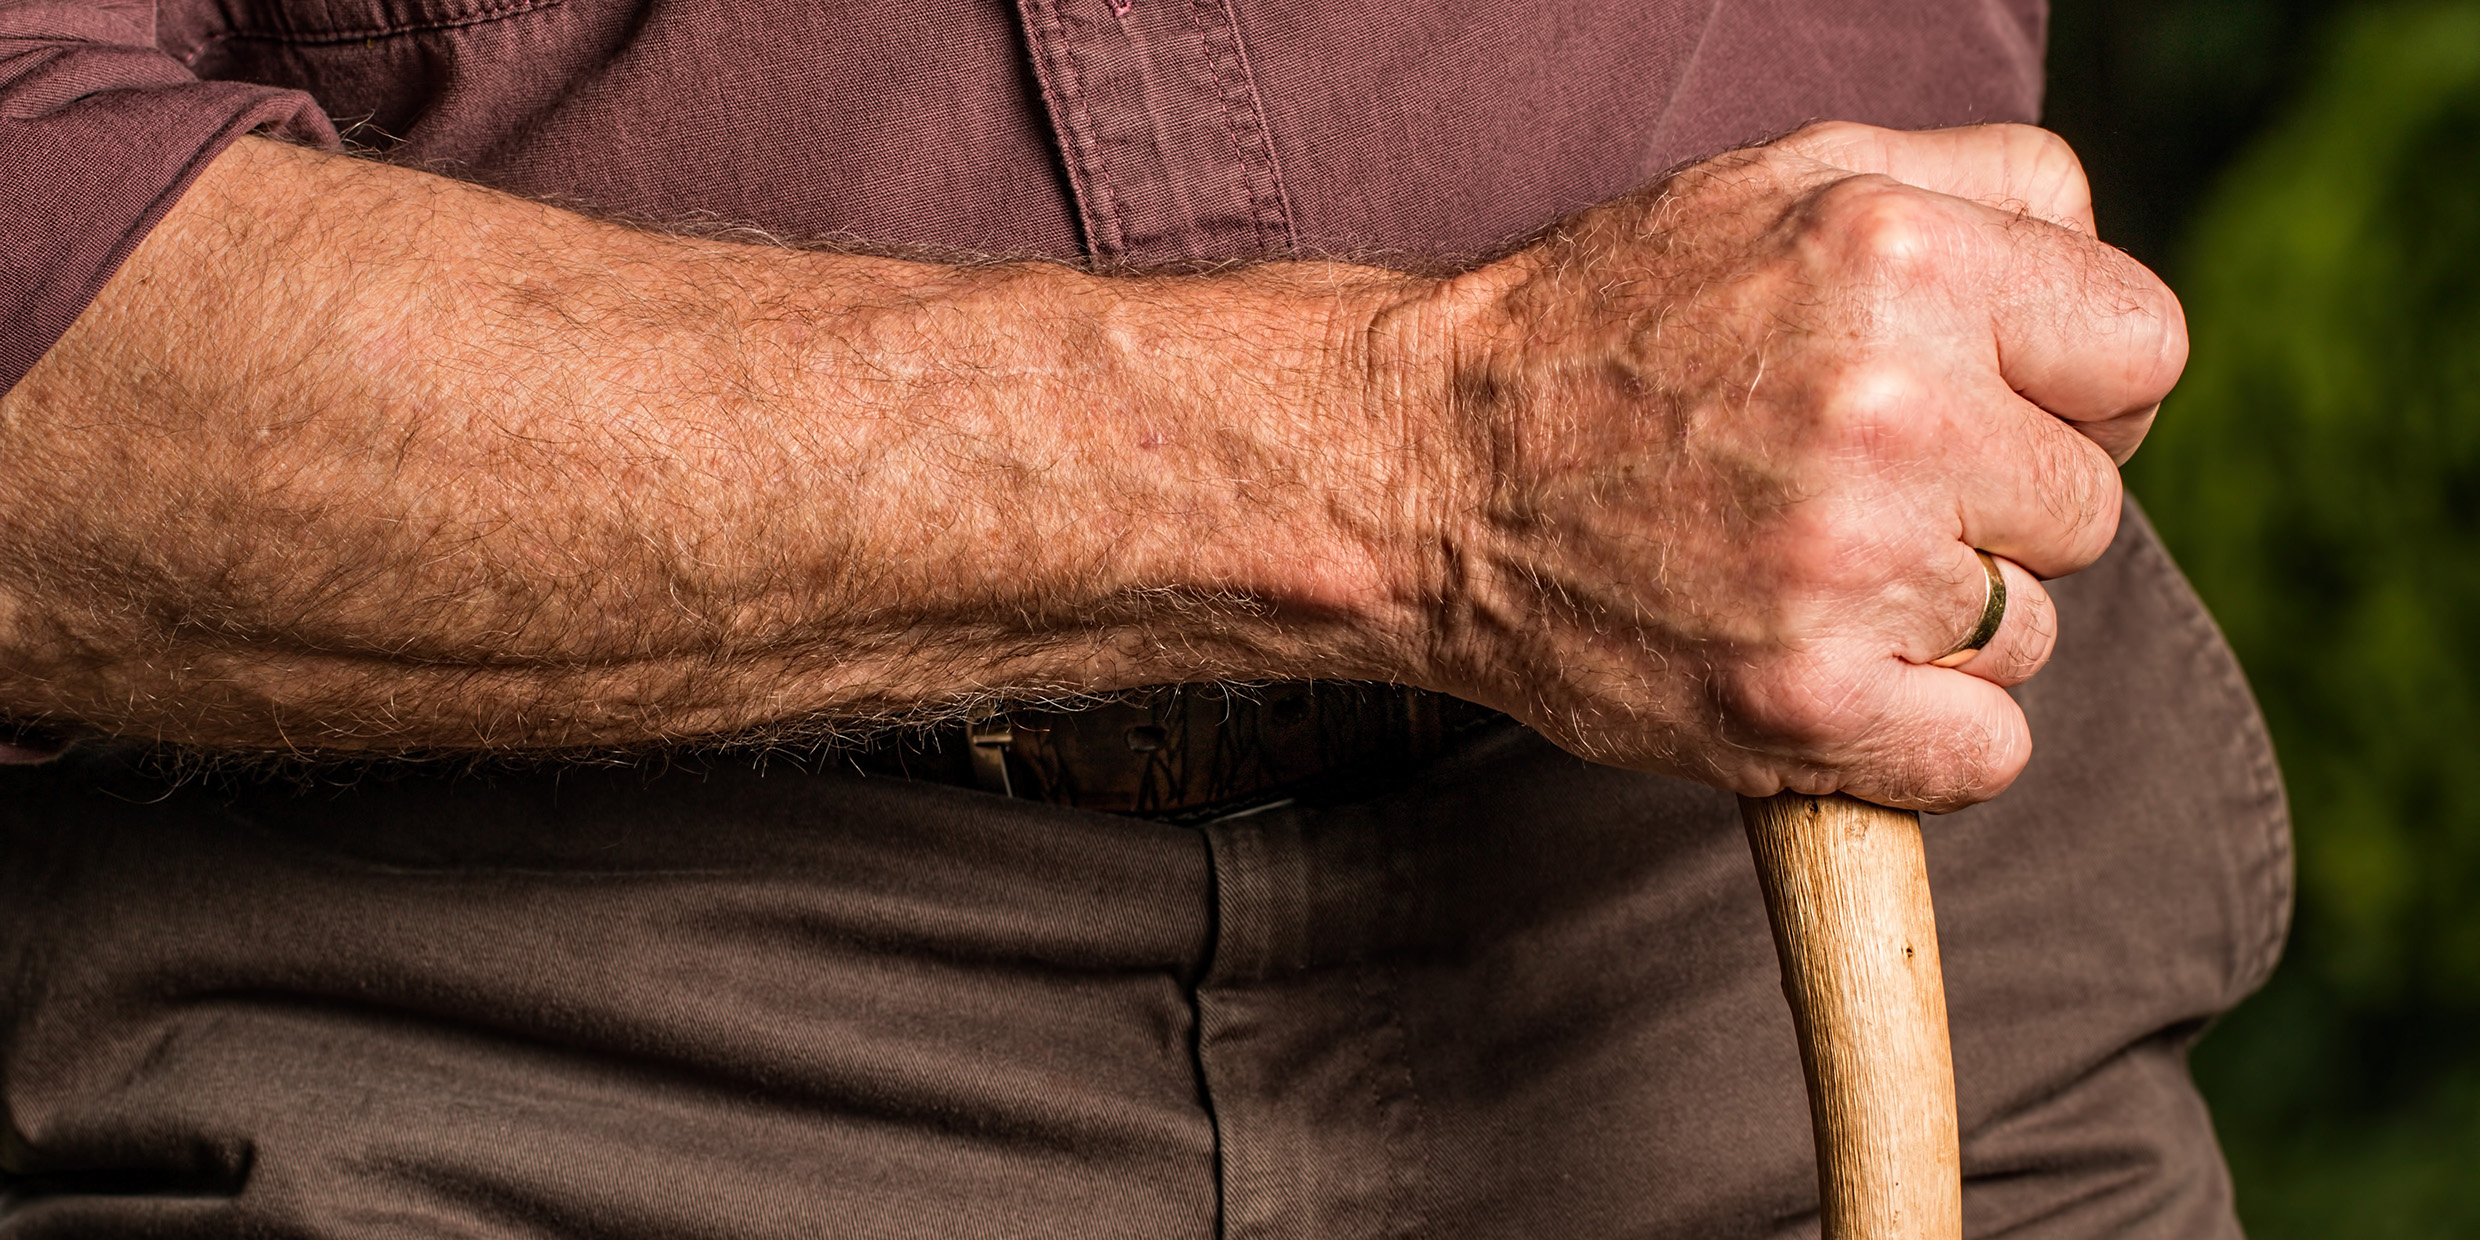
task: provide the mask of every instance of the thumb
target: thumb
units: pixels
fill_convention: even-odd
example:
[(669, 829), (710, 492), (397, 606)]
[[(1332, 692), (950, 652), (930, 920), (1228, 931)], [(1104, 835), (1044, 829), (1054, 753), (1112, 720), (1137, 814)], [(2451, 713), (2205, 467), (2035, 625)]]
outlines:
[(1807, 126), (1775, 144), (1797, 154), (1856, 173), (1878, 173), (1916, 187), (2031, 216), (2090, 236), (2095, 232), (2089, 186), (2079, 160), (2063, 138), (2028, 124), (1995, 124), (1925, 131), (1900, 131), (1848, 122), (1826, 122)]

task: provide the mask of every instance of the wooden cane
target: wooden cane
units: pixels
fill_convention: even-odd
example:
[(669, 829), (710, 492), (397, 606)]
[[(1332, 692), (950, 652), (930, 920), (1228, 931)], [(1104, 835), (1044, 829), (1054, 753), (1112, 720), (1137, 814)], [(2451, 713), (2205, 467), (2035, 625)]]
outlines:
[(1819, 798), (1787, 793), (1739, 802), (1764, 893), (1804, 1064), (1818, 1159), (1824, 1240), (1960, 1240), (1960, 1172), (1953, 1074), (1939, 955), (1918, 815), (1839, 796)]

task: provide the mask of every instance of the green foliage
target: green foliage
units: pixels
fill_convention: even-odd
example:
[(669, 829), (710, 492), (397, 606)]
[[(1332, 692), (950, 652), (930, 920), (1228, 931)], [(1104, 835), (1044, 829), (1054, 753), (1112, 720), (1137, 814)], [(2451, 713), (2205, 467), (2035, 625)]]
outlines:
[(2300, 905), (2290, 958), (2267, 994), (2235, 1015), (2198, 1050), (2198, 1072), (2217, 1105), (2250, 1231), (2259, 1238), (2480, 1236), (2480, 86), (2480, 2), (2361, 11), (2336, 27), (2330, 58), (2293, 109), (2235, 165), (2197, 221), (2179, 275), (2196, 347), (2191, 370), (2128, 476), (2238, 649), (2267, 710), (2293, 798), (2299, 838)]

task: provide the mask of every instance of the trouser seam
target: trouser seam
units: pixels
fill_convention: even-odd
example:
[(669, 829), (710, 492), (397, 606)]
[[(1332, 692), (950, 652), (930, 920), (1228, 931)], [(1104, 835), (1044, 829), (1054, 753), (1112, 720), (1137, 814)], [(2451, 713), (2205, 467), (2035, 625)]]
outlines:
[[(1374, 950), (1363, 964), (1365, 981), (1357, 988), (1378, 1007), (1383, 1034), (1379, 1052), (1390, 1061), (1399, 1079), (1405, 1111), (1401, 1132), (1389, 1124), (1383, 1097), (1374, 1099), (1373, 1119), (1380, 1125), (1393, 1194), (1390, 1231), (1398, 1237), (1417, 1237), (1426, 1233), (1424, 1181), (1428, 1178), (1427, 1113), (1402, 1000), (1404, 978), (1385, 950)], [(1416, 886), (1409, 870), (1411, 851), (1385, 831), (1379, 841), (1391, 922), (1412, 917)]]
[(1390, 1203), (1388, 1232), (1401, 1238), (1424, 1235), (1424, 1221), (1419, 1207), (1421, 1200), (1412, 1160), (1426, 1148), (1420, 1138), (1426, 1111), (1409, 1052), (1409, 1036), (1398, 999), (1400, 983), (1392, 970), (1363, 960), (1353, 966), (1361, 975), (1354, 987), (1363, 1002), (1377, 1011), (1382, 1039), (1373, 1056), (1389, 1063), (1400, 1078), (1403, 1100), (1408, 1112), (1408, 1140), (1399, 1141), (1386, 1125), (1388, 1102), (1383, 1082), (1373, 1080), (1370, 1091), (1371, 1116), (1379, 1125), (1394, 1202)]
[(1201, 825), (1193, 829), (1206, 856), (1205, 929), (1203, 947), (1195, 969), (1182, 985), (1190, 1020), (1188, 1051), (1197, 1099), (1207, 1121), (1210, 1138), (1213, 1203), (1212, 1226), (1213, 1240), (1227, 1240), (1227, 1148), (1223, 1120), (1217, 1108), (1206, 1060), (1205, 1039), (1206, 1016), (1202, 993), (1206, 979), (1214, 972), (1223, 943), (1222, 877), (1213, 834)]

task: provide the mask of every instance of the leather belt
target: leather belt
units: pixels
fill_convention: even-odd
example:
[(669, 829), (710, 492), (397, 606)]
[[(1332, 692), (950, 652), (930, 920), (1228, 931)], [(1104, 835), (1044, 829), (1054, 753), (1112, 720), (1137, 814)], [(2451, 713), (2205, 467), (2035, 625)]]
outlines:
[(1399, 775), (1440, 756), (1456, 736), (1504, 716), (1445, 695), (1391, 685), (1341, 682), (1289, 682), (1266, 685), (1209, 684), (1159, 687), (1084, 709), (1013, 709), (971, 722), (885, 737), (849, 754), (856, 765), (873, 772), (955, 784), (1058, 805), (1176, 820), (1210, 818), (1349, 783)]

